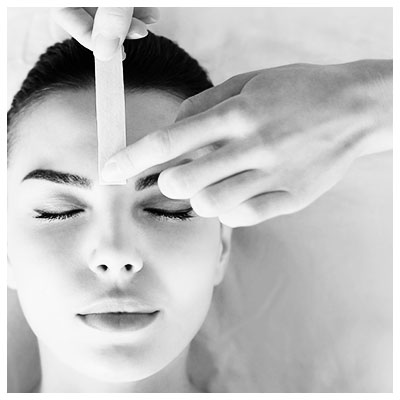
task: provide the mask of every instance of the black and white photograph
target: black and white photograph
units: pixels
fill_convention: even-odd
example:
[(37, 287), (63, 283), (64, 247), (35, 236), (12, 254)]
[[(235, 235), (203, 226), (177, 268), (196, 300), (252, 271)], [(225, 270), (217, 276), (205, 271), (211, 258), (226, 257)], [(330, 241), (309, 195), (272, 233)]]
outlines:
[(3, 7), (7, 15), (7, 184), (7, 269), (4, 273), (7, 322), (6, 393), (266, 393), (314, 393), (371, 394), (394, 394), (393, 163), (393, 7), (291, 7), (217, 6), (147, 7), (136, 7), (35, 7)]

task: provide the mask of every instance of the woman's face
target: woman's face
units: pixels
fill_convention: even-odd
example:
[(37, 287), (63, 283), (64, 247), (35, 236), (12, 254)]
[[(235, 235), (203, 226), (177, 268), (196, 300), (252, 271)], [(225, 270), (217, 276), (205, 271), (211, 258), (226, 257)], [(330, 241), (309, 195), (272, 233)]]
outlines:
[[(230, 230), (213, 218), (200, 218), (191, 211), (189, 200), (172, 200), (163, 196), (152, 179), (138, 180), (163, 170), (159, 165), (129, 180), (125, 186), (98, 185), (95, 103), (93, 90), (52, 94), (21, 118), (16, 128), (16, 141), (10, 155), (8, 177), (8, 236), (9, 286), (16, 289), (26, 318), (37, 338), (64, 362), (89, 375), (112, 382), (140, 380), (157, 372), (181, 354), (201, 327), (209, 308), (214, 286), (221, 281), (229, 252)], [(126, 95), (127, 143), (132, 143), (151, 132), (174, 122), (181, 100), (165, 93), (149, 92)], [(109, 298), (117, 299), (117, 309), (121, 298), (131, 300), (131, 308), (120, 311), (141, 312), (146, 314), (121, 317), (116, 314), (99, 315), (103, 310), (84, 310), (96, 301)], [(148, 325), (140, 328), (142, 321)], [(177, 164), (176, 160), (167, 165)]]

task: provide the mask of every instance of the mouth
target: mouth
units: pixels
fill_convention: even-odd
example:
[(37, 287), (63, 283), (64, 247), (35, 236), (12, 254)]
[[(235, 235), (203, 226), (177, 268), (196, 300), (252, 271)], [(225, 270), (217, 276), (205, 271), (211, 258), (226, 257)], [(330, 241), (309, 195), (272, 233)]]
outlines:
[(159, 314), (159, 310), (150, 313), (140, 312), (111, 312), (99, 313), (77, 314), (80, 320), (88, 326), (99, 330), (111, 332), (132, 331), (136, 331), (142, 329), (151, 324), (156, 320)]

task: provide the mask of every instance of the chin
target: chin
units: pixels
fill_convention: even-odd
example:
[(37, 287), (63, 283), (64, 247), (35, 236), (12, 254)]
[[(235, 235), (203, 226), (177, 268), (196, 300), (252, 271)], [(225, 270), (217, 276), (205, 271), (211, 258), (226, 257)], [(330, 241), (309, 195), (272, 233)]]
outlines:
[(122, 350), (121, 354), (114, 355), (111, 357), (101, 357), (101, 355), (92, 359), (74, 363), (74, 368), (78, 370), (83, 374), (99, 381), (110, 383), (125, 383), (139, 381), (147, 378), (157, 373), (169, 364), (169, 362), (165, 363), (160, 358), (156, 360), (152, 357), (141, 353), (141, 358), (131, 354), (125, 348), (125, 351)]

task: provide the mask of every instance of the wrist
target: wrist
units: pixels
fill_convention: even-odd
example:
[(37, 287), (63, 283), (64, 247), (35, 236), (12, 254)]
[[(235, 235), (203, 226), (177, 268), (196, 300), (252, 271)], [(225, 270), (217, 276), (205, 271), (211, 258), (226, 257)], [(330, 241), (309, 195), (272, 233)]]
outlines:
[(362, 156), (392, 149), (392, 123), (393, 101), (393, 90), (392, 86), (393, 78), (393, 64), (392, 60), (363, 60), (342, 65), (347, 69), (353, 88), (354, 95), (359, 106), (358, 111), (361, 125), (359, 137), (358, 150), (359, 156)]

